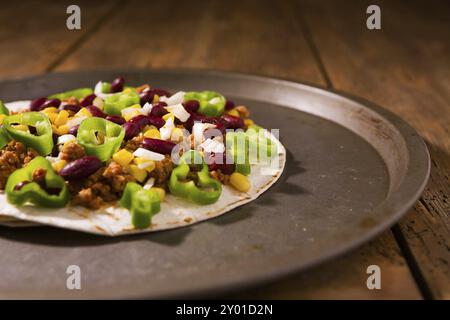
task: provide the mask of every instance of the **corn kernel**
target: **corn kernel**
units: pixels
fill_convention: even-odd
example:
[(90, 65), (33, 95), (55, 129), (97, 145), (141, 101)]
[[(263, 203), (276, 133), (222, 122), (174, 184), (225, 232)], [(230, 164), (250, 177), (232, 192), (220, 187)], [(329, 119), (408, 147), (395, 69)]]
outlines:
[(92, 116), (91, 112), (87, 109), (85, 108), (81, 108), (75, 115), (75, 117), (84, 116), (88, 117), (92, 117)]
[(231, 115), (236, 117), (240, 117), (240, 115), (238, 111), (234, 109), (231, 110), (226, 113), (229, 115)]
[(51, 123), (55, 123), (57, 116), (58, 118), (58, 113), (54, 112), (49, 112), (51, 113), (46, 113), (46, 114), (51, 122)]
[(58, 136), (66, 134), (68, 134), (69, 131), (69, 127), (66, 125), (64, 125), (57, 127), (54, 125), (52, 125), (53, 134), (54, 133), (58, 135)]
[(244, 119), (244, 124), (247, 128), (248, 127), (252, 125), (254, 125), (254, 121), (250, 119)]
[(0, 125), (3, 124), (3, 121), (6, 116), (7, 115), (1, 114), (0, 115)]
[(162, 188), (157, 187), (153, 187), (149, 189), (153, 191), (154, 191), (159, 195), (160, 201), (161, 202), (163, 202), (165, 198), (166, 193), (164, 189)]
[(157, 139), (161, 139), (161, 137), (159, 131), (156, 129), (150, 129), (146, 131), (145, 130), (144, 137), (148, 138)]
[(61, 171), (61, 169), (65, 167), (67, 165), (67, 161), (65, 160), (59, 160), (61, 161), (54, 162), (52, 165), (53, 169), (57, 172)]
[(156, 161), (148, 160), (139, 157), (134, 159), (134, 163), (140, 167), (140, 168), (144, 169), (148, 172), (150, 172), (154, 170), (156, 165), (155, 162)]
[(168, 113), (164, 115), (163, 116), (162, 118), (166, 121), (170, 118), (175, 116), (173, 114), (169, 112), (170, 113)]
[(55, 107), (48, 107), (44, 109), (43, 108), (42, 112), (47, 114), (48, 113), (58, 113), (59, 110)]
[(132, 153), (124, 149), (121, 149), (121, 150), (115, 153), (112, 157), (113, 160), (119, 164), (124, 167), (128, 165), (133, 159), (134, 157)]
[(250, 183), (247, 177), (240, 173), (236, 172), (232, 173), (229, 180), (231, 185), (237, 190), (241, 192), (247, 192), (250, 188)]
[(69, 116), (69, 114), (67, 110), (63, 110), (61, 111), (60, 111), (54, 122), (56, 126), (61, 126), (67, 123)]
[(28, 132), (29, 130), (27, 125), (19, 124), (20, 125), (15, 125), (12, 127), (16, 130)]
[(179, 142), (183, 140), (183, 130), (180, 128), (174, 128), (172, 131), (171, 136), (171, 140), (177, 142)]
[(146, 179), (147, 175), (147, 171), (144, 169), (139, 169), (137, 165), (131, 164), (129, 167), (130, 172), (138, 182), (142, 182)]

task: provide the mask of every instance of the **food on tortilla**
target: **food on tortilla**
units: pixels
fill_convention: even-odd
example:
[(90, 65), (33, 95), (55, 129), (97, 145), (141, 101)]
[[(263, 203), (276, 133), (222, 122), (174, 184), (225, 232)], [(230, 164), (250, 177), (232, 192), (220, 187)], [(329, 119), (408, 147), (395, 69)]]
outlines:
[(285, 149), (273, 135), (253, 123), (245, 106), (237, 106), (218, 92), (211, 91), (170, 93), (164, 89), (153, 88), (146, 84), (138, 87), (124, 87), (124, 79), (120, 77), (111, 83), (99, 82), (94, 89), (80, 88), (29, 101), (4, 104), (0, 101), (0, 189), (5, 191), (0, 195), (0, 223), (19, 226), (24, 222), (46, 224), (87, 232), (112, 235), (167, 229), (196, 222), (221, 214), (256, 198), (279, 178), (284, 167)]

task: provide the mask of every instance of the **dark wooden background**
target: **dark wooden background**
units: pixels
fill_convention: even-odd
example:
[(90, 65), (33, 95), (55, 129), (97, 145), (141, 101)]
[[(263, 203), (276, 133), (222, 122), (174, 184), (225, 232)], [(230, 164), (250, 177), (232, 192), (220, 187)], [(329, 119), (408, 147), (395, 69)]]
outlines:
[[(262, 287), (239, 293), (232, 297), (281, 298), (354, 298), (383, 299), (400, 298), (421, 299), (425, 298), (450, 299), (449, 237), (450, 151), (450, 1), (376, 1), (382, 11), (382, 31), (369, 31), (365, 26), (367, 6), (373, 1), (328, 0), (294, 0), (272, 1), (245, 0), (209, 1), (57, 1), (43, 0), (39, 1), (10, 1), (2, 3), (0, 11), (0, 79), (13, 78), (56, 71), (85, 69), (186, 67), (230, 70), (291, 79), (340, 90), (366, 98), (398, 114), (418, 130), (427, 142), (432, 158), (431, 179), (422, 197), (408, 215), (393, 228), (357, 250), (317, 268)], [(82, 12), (82, 30), (70, 31), (65, 28), (67, 6), (74, 3), (80, 5)], [(380, 265), (382, 272), (382, 289), (369, 291), (366, 287), (366, 267), (371, 264)]]

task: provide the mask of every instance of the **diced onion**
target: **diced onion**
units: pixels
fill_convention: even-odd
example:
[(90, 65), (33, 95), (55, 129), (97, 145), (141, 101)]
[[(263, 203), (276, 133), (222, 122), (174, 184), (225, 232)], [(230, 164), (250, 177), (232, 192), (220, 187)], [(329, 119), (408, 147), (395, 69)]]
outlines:
[(142, 114), (147, 115), (149, 115), (150, 114), (153, 107), (153, 105), (148, 103), (149, 102), (145, 103), (143, 107), (142, 108)]
[(73, 135), (69, 134), (65, 134), (58, 137), (57, 142), (58, 146), (60, 144), (64, 144), (68, 142), (76, 140), (76, 137)]
[(194, 136), (194, 140), (196, 145), (198, 145), (202, 143), (203, 141), (203, 134), (205, 130), (214, 128), (217, 127), (213, 124), (207, 123), (195, 122), (193, 126), (192, 133)]
[(173, 117), (169, 117), (165, 123), (163, 127), (160, 128), (160, 135), (162, 140), (166, 140), (170, 139), (172, 131), (175, 128), (174, 121)]
[(146, 160), (161, 161), (166, 157), (162, 154), (158, 153), (142, 148), (139, 148), (132, 154), (136, 157), (140, 157), (145, 159)]
[(209, 138), (203, 142), (200, 146), (203, 150), (204, 152), (211, 153), (222, 153), (225, 151), (225, 147), (224, 144), (215, 140)]
[(160, 101), (165, 102), (166, 102), (168, 106), (177, 105), (175, 104), (180, 104), (184, 101), (184, 97), (185, 93), (186, 92), (180, 91), (169, 97), (165, 97), (167, 96), (160, 97)]
[(182, 122), (186, 122), (189, 119), (190, 115), (185, 109), (181, 103), (177, 104), (168, 106), (164, 108), (169, 112), (170, 112), (178, 119)]
[(22, 101), (17, 101), (5, 103), (5, 105), (9, 111), (16, 112), (21, 112), (26, 110), (29, 109), (31, 101), (29, 100), (20, 100)]
[(86, 116), (79, 116), (71, 119), (66, 123), (67, 127), (70, 128), (75, 126), (81, 124), (81, 122), (87, 118)]
[(155, 180), (154, 178), (149, 178), (147, 182), (144, 184), (143, 188), (147, 190), (153, 187)]

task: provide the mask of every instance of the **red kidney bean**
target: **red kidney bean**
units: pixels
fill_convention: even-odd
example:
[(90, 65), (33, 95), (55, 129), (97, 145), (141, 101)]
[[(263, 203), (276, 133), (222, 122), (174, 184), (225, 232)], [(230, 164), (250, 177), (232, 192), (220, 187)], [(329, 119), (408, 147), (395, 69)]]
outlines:
[(165, 120), (161, 117), (151, 115), (147, 116), (148, 119), (148, 123), (151, 125), (153, 125), (159, 129), (160, 128), (165, 124)]
[(81, 158), (71, 162), (61, 169), (59, 174), (66, 180), (78, 180), (89, 176), (102, 167), (102, 163), (97, 157), (91, 156), (85, 156)]
[(144, 115), (137, 115), (129, 120), (129, 122), (137, 123), (139, 126), (141, 130), (143, 128), (150, 123), (149, 122), (148, 116)]
[(80, 105), (83, 107), (85, 107), (89, 105), (92, 105), (93, 102), (96, 97), (96, 95), (95, 94), (91, 94), (85, 97), (80, 101)]
[(166, 114), (169, 112), (163, 107), (165, 107), (168, 105), (164, 102), (158, 102), (153, 105), (150, 115), (155, 116), (161, 117)]
[(78, 132), (79, 125), (77, 125), (72, 127), (71, 127), (68, 132), (70, 134), (76, 136), (77, 134), (77, 130)]
[(225, 110), (229, 110), (233, 108), (234, 108), (235, 104), (234, 102), (230, 100), (226, 100), (225, 109)]
[(93, 105), (90, 105), (85, 107), (92, 115), (94, 117), (105, 118), (107, 116), (102, 110), (97, 107)]
[(119, 77), (115, 79), (114, 79), (111, 84), (111, 93), (114, 93), (123, 91), (125, 81), (123, 77)]
[(122, 117), (121, 116), (109, 115), (110, 116), (106, 116), (106, 120), (110, 121), (117, 124), (122, 125), (127, 121)]
[(227, 129), (237, 129), (244, 128), (244, 122), (242, 118), (230, 115), (222, 115), (220, 118), (220, 119), (222, 123), (225, 127)]
[(167, 91), (162, 89), (156, 88), (151, 88), (151, 89), (147, 91), (149, 92), (153, 92), (151, 93), (158, 95), (159, 97), (164, 96), (169, 97), (172, 95)]
[(187, 112), (188, 111), (189, 113), (193, 113), (197, 112), (200, 106), (199, 102), (196, 100), (190, 100), (185, 102), (184, 101), (183, 105)]
[(129, 140), (138, 135), (139, 134), (141, 129), (140, 128), (139, 124), (134, 122), (127, 122), (123, 125), (125, 132), (125, 140)]
[(144, 103), (152, 103), (154, 97), (154, 93), (150, 91), (144, 91), (139, 94), (140, 98), (140, 105), (142, 106), (146, 104)]
[(176, 144), (169, 141), (161, 140), (160, 139), (144, 138), (141, 144), (142, 147), (148, 150), (163, 154), (171, 154), (172, 150), (176, 145)]
[(63, 108), (64, 110), (71, 111), (75, 113), (79, 111), (81, 108), (82, 107), (78, 105), (66, 104), (68, 105), (64, 105)]
[(47, 100), (45, 97), (39, 97), (41, 98), (37, 98), (31, 101), (30, 106), (30, 110), (33, 111), (39, 111), (43, 109), (42, 106)]
[(230, 174), (234, 172), (235, 167), (233, 162), (231, 158), (227, 155), (224, 153), (211, 153), (205, 157), (205, 160), (208, 165), (210, 171), (220, 170), (223, 174)]
[(56, 98), (52, 99), (49, 99), (41, 105), (41, 109), (39, 110), (42, 110), (49, 107), (53, 107), (58, 108), (60, 106), (61, 102), (61, 100), (60, 100)]

